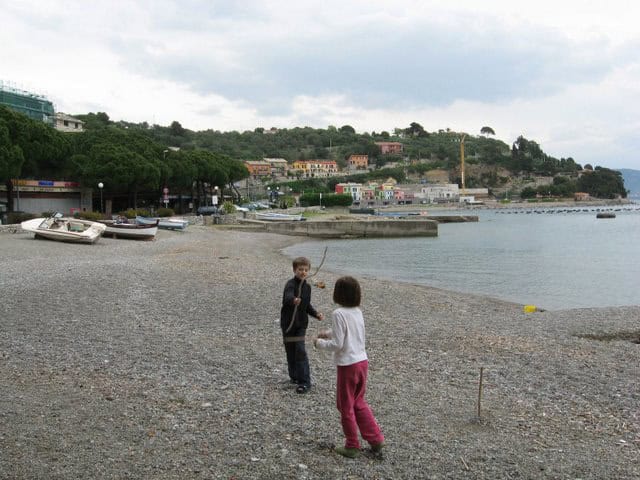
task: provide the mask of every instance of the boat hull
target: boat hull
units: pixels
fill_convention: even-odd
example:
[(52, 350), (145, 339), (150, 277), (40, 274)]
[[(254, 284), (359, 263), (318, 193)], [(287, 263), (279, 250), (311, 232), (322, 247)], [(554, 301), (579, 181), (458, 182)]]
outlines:
[(41, 238), (49, 240), (73, 243), (93, 244), (97, 241), (106, 229), (106, 225), (96, 222), (64, 217), (56, 219), (52, 217), (50, 218), (38, 218), (21, 222), (21, 228), (25, 231), (34, 233), (35, 238)]
[(158, 229), (157, 222), (153, 225), (143, 225), (132, 223), (118, 223), (111, 221), (105, 221), (106, 229), (102, 236), (123, 239), (130, 239), (151, 240), (155, 238)]
[(185, 230), (189, 223), (187, 220), (175, 219), (152, 218), (136, 216), (136, 223), (140, 225), (153, 225), (157, 224), (158, 228), (162, 229), (175, 230)]
[(268, 221), (301, 221), (305, 219), (301, 214), (294, 214), (272, 213), (262, 213), (258, 212), (254, 214), (257, 220)]

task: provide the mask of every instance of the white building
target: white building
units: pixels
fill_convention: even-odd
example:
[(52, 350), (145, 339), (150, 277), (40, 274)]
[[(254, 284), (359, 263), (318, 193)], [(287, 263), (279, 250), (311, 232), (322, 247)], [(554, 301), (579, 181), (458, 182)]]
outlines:
[(459, 198), (459, 186), (456, 184), (429, 184), (421, 187), (420, 192), (420, 197), (425, 199), (430, 203), (434, 203), (457, 202)]
[(54, 127), (58, 130), (64, 132), (82, 132), (84, 123), (83, 121), (61, 112), (56, 112), (54, 118)]

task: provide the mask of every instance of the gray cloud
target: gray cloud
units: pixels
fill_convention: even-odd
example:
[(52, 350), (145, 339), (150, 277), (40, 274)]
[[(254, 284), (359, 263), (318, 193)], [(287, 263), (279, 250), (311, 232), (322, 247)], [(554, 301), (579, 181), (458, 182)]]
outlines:
[[(274, 35), (260, 27), (260, 17), (245, 17), (237, 24), (225, 23), (223, 19), (216, 19), (221, 26), (220, 31), (190, 34), (176, 42), (180, 48), (172, 48), (172, 39), (180, 36), (174, 29), (137, 44), (126, 39), (115, 39), (113, 45), (127, 68), (137, 73), (162, 77), (187, 85), (200, 94), (217, 94), (232, 100), (254, 104), (262, 114), (286, 114), (291, 98), (300, 95), (344, 95), (354, 104), (367, 108), (379, 108), (392, 103), (399, 108), (446, 105), (456, 100), (491, 102), (506, 102), (516, 98), (534, 98), (557, 93), (568, 85), (596, 81), (610, 71), (612, 53), (606, 45), (577, 44), (552, 31), (518, 31), (496, 28), (489, 31), (471, 31), (465, 36), (428, 23), (398, 29), (380, 23), (316, 35)], [(171, 28), (182, 28), (183, 21), (192, 29), (196, 20), (183, 20)]]

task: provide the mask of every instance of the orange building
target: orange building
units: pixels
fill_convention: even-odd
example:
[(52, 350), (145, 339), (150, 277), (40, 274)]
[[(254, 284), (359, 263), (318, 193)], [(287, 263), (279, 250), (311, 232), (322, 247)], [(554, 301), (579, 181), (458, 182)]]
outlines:
[(357, 154), (353, 154), (349, 156), (347, 161), (349, 168), (355, 170), (362, 170), (368, 168), (368, 155)]
[(271, 176), (271, 170), (272, 168), (270, 163), (265, 161), (243, 161), (248, 170), (251, 177), (255, 178)]

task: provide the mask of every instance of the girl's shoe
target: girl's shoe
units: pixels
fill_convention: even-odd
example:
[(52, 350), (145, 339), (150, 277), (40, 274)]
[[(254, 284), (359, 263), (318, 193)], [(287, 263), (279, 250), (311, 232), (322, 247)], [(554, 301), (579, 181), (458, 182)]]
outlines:
[(335, 447), (335, 452), (345, 457), (350, 458), (355, 458), (357, 457), (359, 453), (359, 449), (355, 448), (343, 447)]
[(371, 445), (371, 451), (376, 454), (377, 454), (381, 453), (384, 446), (384, 442), (381, 442), (381, 443), (373, 445)]

